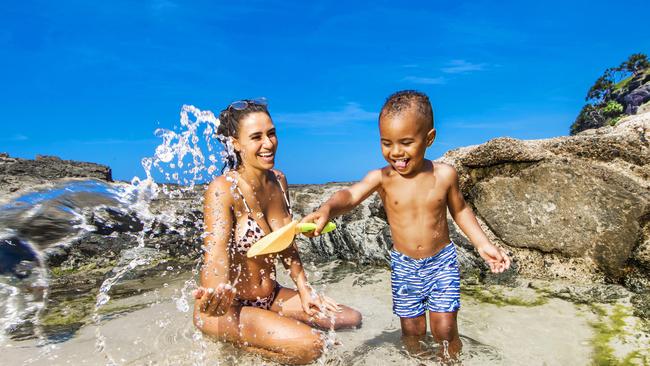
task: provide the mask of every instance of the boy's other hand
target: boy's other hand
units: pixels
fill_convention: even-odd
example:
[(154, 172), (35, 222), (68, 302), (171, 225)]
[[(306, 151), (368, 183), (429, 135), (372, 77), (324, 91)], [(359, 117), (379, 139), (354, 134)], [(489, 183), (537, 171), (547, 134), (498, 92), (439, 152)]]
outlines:
[(199, 303), (199, 307), (200, 311), (212, 316), (220, 316), (226, 313), (233, 302), (236, 291), (234, 287), (228, 284), (220, 284), (215, 288), (210, 288), (200, 287), (194, 291), (194, 297)]
[(478, 249), (480, 255), (486, 262), (490, 268), (493, 273), (502, 273), (510, 267), (510, 259), (504, 250), (495, 246), (495, 245), (490, 244), (482, 247)]
[(321, 232), (329, 220), (329, 213), (322, 209), (320, 209), (304, 217), (301, 221), (303, 223), (316, 223), (316, 229), (312, 232), (307, 232), (303, 234), (309, 237), (319, 236)]

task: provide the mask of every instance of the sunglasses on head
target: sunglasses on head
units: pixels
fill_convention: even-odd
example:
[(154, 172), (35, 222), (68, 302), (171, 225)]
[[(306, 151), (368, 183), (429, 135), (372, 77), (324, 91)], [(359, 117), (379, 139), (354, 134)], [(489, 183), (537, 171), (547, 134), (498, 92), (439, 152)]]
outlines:
[(236, 101), (231, 103), (228, 108), (231, 108), (237, 110), (243, 110), (247, 108), (248, 106), (253, 105), (267, 106), (268, 102), (266, 98), (264, 97), (259, 97), (261, 98), (257, 98), (248, 100), (242, 100)]

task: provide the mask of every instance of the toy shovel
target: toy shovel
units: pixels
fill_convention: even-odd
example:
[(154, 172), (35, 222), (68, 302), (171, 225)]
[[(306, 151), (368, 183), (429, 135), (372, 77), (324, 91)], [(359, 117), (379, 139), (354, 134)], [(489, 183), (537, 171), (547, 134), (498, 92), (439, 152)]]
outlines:
[[(308, 232), (316, 229), (316, 223), (299, 223), (295, 220), (290, 223), (277, 230), (265, 236), (252, 245), (247, 252), (247, 257), (251, 257), (266, 254), (279, 252), (287, 248), (292, 242), (296, 234), (300, 232)], [(336, 228), (336, 224), (332, 222), (328, 222), (323, 229), (322, 233), (330, 232)]]

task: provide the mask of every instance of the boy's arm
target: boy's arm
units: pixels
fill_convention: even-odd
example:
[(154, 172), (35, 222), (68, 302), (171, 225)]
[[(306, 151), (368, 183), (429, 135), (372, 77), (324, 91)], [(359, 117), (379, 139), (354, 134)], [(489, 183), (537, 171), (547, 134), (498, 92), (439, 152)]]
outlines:
[(510, 260), (504, 251), (492, 244), (480, 226), (471, 208), (466, 203), (459, 189), (458, 176), (456, 170), (450, 166), (444, 165), (450, 185), (448, 191), (447, 200), (450, 213), (454, 220), (460, 228), (467, 236), (479, 253), (482, 258), (487, 262), (492, 272), (500, 273), (509, 268)]
[(316, 223), (316, 228), (314, 231), (314, 235), (318, 236), (324, 227), (330, 219), (343, 214), (351, 210), (379, 188), (381, 184), (381, 170), (375, 170), (370, 172), (360, 181), (347, 188), (340, 190), (335, 193), (316, 211), (303, 218), (302, 222), (311, 222)]

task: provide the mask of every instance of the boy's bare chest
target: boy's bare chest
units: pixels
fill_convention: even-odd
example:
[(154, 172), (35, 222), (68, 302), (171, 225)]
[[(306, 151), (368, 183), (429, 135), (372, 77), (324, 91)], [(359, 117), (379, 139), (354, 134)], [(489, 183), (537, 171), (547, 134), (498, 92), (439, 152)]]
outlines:
[(441, 209), (446, 209), (446, 190), (442, 187), (433, 179), (425, 180), (402, 182), (393, 182), (383, 185), (381, 195), (384, 205), (388, 211), (400, 213), (425, 210), (429, 212)]

